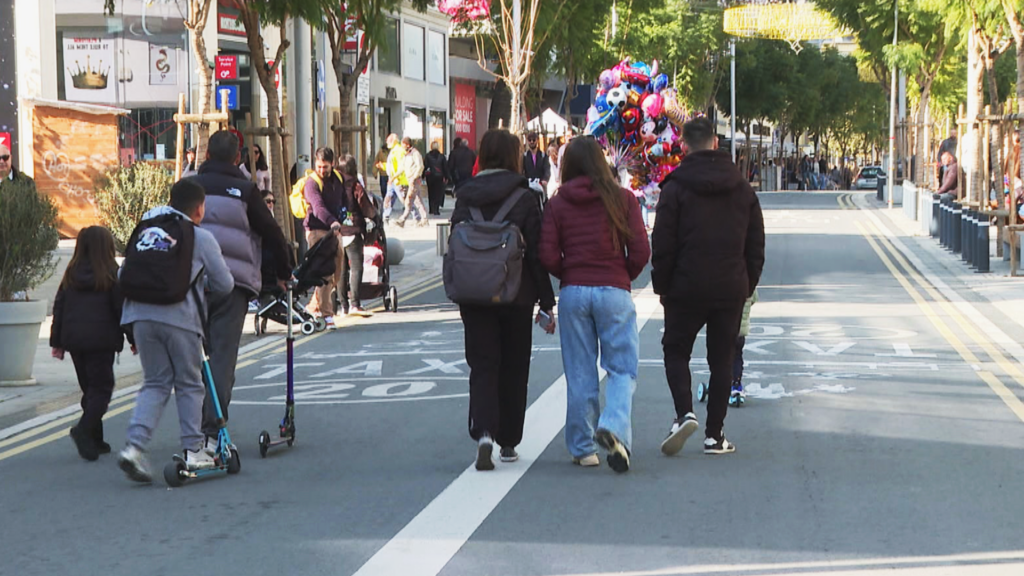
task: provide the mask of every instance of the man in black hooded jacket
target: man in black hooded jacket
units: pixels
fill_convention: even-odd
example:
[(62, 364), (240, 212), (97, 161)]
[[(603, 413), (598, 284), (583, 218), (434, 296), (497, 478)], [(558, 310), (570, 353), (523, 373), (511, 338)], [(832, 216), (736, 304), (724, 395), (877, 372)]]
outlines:
[(689, 363), (694, 342), (702, 327), (707, 326), (708, 361), (711, 372), (704, 448), (705, 454), (723, 454), (735, 451), (735, 447), (724, 437), (723, 426), (728, 406), (734, 349), (745, 300), (754, 292), (760, 278), (765, 258), (765, 239), (763, 217), (757, 196), (732, 161), (728, 152), (717, 149), (718, 142), (712, 123), (705, 118), (685, 123), (682, 134), (690, 152), (663, 183), (652, 238), (652, 283), (664, 306), (665, 330), (662, 342), (667, 380), (673, 397), (677, 417), (661, 449), (668, 455), (679, 453), (687, 438), (699, 428), (693, 409)]

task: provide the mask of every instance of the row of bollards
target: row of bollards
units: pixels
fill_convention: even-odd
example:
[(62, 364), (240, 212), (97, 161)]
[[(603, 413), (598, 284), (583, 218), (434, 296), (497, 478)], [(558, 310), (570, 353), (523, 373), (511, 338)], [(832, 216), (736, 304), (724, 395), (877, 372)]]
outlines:
[(932, 237), (938, 237), (941, 246), (955, 254), (960, 254), (963, 261), (978, 273), (990, 273), (990, 263), (989, 220), (987, 216), (950, 199), (940, 199), (933, 197), (930, 233)]

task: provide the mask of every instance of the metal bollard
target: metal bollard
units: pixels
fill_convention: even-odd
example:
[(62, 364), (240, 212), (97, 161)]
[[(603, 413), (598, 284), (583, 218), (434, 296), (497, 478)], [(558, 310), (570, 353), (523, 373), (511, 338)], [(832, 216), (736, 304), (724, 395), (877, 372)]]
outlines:
[(960, 253), (962, 248), (962, 217), (963, 207), (958, 203), (954, 202), (952, 205), (951, 217), (951, 249), (954, 254)]
[(929, 232), (930, 237), (937, 238), (939, 234), (939, 228), (940, 206), (939, 200), (933, 195), (931, 201)]
[(949, 217), (950, 209), (947, 201), (943, 200), (941, 205), (942, 209), (940, 221), (940, 245), (944, 248), (949, 248), (950, 244), (949, 237)]
[(979, 222), (978, 220), (976, 240), (977, 244), (976, 249), (976, 271), (980, 273), (986, 273), (990, 272), (990, 238), (989, 234), (990, 226), (990, 222), (986, 216), (978, 214)]
[(967, 210), (965, 224), (963, 232), (964, 242), (962, 256), (962, 260), (971, 267), (975, 259), (976, 220), (975, 215), (973, 210)]
[(436, 222), (436, 250), (438, 256), (443, 256), (447, 253), (450, 233), (450, 222), (444, 221)]

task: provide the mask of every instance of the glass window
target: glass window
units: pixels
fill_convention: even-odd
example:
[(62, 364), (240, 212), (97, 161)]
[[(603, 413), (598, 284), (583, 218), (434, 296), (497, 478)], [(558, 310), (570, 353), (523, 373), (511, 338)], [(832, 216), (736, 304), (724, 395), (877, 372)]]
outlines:
[(430, 115), (431, 119), (429, 141), (431, 146), (437, 141), (439, 149), (442, 153), (446, 153), (445, 140), (445, 134), (447, 115), (444, 111), (431, 110)]
[(407, 78), (424, 81), (424, 28), (406, 23), (403, 28), (403, 40), (404, 74)]
[(398, 19), (386, 18), (384, 25), (384, 40), (377, 51), (377, 66), (379, 71), (394, 74), (400, 74), (400, 49), (398, 33)]
[(442, 85), (446, 85), (446, 70), (447, 52), (445, 49), (445, 39), (442, 33), (430, 30), (428, 33), (428, 42), (427, 53), (428, 61), (427, 72), (429, 82)]
[(403, 127), (403, 137), (409, 137), (412, 141), (413, 146), (417, 148), (422, 154), (426, 154), (425, 140), (426, 108), (406, 107), (405, 111)]

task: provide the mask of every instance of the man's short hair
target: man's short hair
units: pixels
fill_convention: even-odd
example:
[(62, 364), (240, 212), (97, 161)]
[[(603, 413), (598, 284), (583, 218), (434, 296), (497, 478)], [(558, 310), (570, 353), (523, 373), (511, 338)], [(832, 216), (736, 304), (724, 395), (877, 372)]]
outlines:
[(412, 139), (409, 137), (404, 137), (401, 142), (404, 145), (412, 146)]
[(335, 160), (335, 154), (332, 148), (324, 146), (319, 148), (315, 151), (314, 156), (315, 160), (328, 163), (333, 164)]
[(463, 140), (461, 137), (456, 137), (453, 142), (453, 148), (457, 148), (458, 147), (462, 144)]
[(714, 125), (706, 118), (697, 118), (686, 122), (683, 126), (683, 140), (691, 150), (706, 150), (711, 148), (713, 141), (716, 136)]
[(229, 131), (223, 130), (216, 132), (210, 136), (208, 144), (208, 153), (211, 159), (218, 161), (230, 163), (234, 163), (240, 152), (239, 140), (235, 134)]
[(206, 193), (202, 186), (190, 178), (186, 178), (179, 181), (172, 186), (170, 193), (170, 200), (169, 205), (173, 208), (187, 215), (191, 216), (197, 208), (205, 202)]
[(440, 146), (439, 142), (438, 141), (434, 141), (432, 142), (431, 143), (431, 150), (439, 150)]
[(527, 141), (533, 140), (537, 140), (539, 135), (535, 132), (531, 131), (531, 132), (527, 133), (526, 138)]

